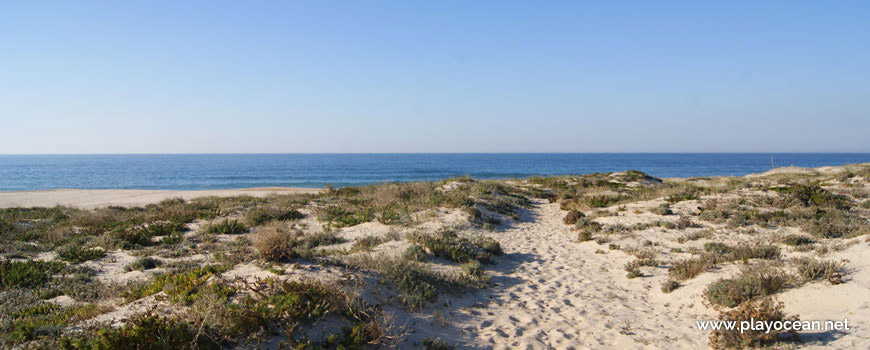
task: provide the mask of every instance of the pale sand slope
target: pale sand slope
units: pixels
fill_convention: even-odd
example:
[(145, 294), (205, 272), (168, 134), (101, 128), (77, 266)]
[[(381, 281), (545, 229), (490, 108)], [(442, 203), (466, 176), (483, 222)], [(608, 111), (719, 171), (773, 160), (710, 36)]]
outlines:
[(166, 199), (179, 197), (188, 200), (199, 197), (214, 196), (235, 196), (244, 195), (262, 197), (271, 194), (318, 193), (321, 189), (301, 188), (269, 187), (265, 188), (184, 191), (170, 190), (138, 190), (116, 189), (92, 190), (66, 189), (35, 191), (0, 192), (0, 208), (19, 207), (51, 207), (57, 205), (73, 206), (86, 209), (109, 206), (142, 206)]
[(454, 337), (478, 344), (472, 348), (493, 349), (592, 349), (607, 348), (630, 349), (690, 349), (707, 348), (707, 334), (693, 328), (695, 320), (713, 319), (715, 314), (701, 305), (700, 300), (689, 296), (700, 293), (700, 288), (683, 287), (666, 296), (659, 290), (662, 278), (646, 278), (626, 279), (622, 265), (634, 258), (620, 251), (611, 251), (606, 254), (596, 254), (595, 250), (608, 248), (591, 242), (575, 243), (576, 233), (561, 222), (565, 212), (559, 209), (559, 204), (539, 203), (535, 209), (512, 228), (491, 235), (502, 243), (505, 254), (493, 268), (493, 287), (456, 303), (460, 305), (485, 304), (485, 307), (463, 307), (450, 315), (451, 326), (460, 329), (461, 336), (447, 329), (431, 332), (447, 339)]

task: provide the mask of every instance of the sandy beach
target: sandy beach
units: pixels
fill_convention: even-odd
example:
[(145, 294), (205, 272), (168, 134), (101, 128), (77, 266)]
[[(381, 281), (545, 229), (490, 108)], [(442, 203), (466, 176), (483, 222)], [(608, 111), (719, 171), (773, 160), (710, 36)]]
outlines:
[(214, 190), (192, 190), (188, 191), (174, 190), (144, 190), (122, 189), (99, 189), (95, 190), (75, 189), (64, 189), (33, 191), (18, 191), (0, 192), (0, 208), (21, 207), (51, 207), (57, 205), (70, 206), (87, 209), (111, 206), (142, 206), (172, 198), (182, 198), (186, 200), (203, 197), (214, 196), (224, 197), (229, 196), (245, 196), (261, 197), (274, 194), (280, 195), (306, 193), (318, 193), (321, 189), (278, 187), (261, 188), (228, 189)]

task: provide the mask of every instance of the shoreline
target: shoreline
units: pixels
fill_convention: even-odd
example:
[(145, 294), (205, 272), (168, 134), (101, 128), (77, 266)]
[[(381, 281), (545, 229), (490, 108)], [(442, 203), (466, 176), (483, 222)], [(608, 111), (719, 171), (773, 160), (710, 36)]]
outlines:
[[(83, 209), (91, 209), (110, 206), (136, 207), (158, 202), (166, 199), (178, 197), (188, 200), (195, 198), (211, 196), (226, 197), (231, 196), (248, 195), (256, 197), (262, 197), (272, 194), (290, 194), (319, 193), (325, 189), (322, 188), (284, 187), (254, 187), (252, 188), (197, 190), (161, 190), (139, 189), (60, 189), (9, 191), (0, 191), (0, 208), (27, 207), (52, 207), (56, 205), (72, 206)], [(710, 178), (722, 177), (751, 178), (790, 174), (794, 175), (801, 174), (831, 175), (844, 171), (854, 170), (870, 164), (870, 163), (856, 163), (837, 166), (825, 166), (814, 168), (787, 166), (778, 167), (764, 172), (748, 174), (743, 176), (711, 176)], [(675, 181), (691, 179), (700, 177), (665, 177), (660, 179)]]
[(158, 202), (167, 199), (179, 197), (188, 200), (201, 197), (216, 196), (221, 197), (245, 195), (257, 197), (262, 197), (273, 194), (293, 194), (318, 193), (324, 189), (312, 188), (274, 187), (263, 187), (259, 188), (224, 189), (214, 190), (151, 190), (129, 189), (61, 189), (0, 192), (0, 208), (27, 207), (52, 207), (58, 205), (71, 206), (84, 209), (91, 209), (110, 206), (136, 207)]

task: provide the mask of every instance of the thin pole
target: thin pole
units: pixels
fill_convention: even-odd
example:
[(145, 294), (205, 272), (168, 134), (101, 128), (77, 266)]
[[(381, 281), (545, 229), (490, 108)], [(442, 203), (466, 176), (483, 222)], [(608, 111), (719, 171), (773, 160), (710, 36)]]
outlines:
[(771, 159), (771, 165), (772, 169), (775, 169), (774, 159), (772, 155), (771, 156), (770, 161)]

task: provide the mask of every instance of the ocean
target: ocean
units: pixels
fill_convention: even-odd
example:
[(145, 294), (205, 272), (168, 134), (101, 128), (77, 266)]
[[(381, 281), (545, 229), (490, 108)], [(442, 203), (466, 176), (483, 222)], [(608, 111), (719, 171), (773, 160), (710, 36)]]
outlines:
[(686, 177), (728, 175), (738, 176), (770, 170), (772, 155), (776, 166), (818, 167), (870, 162), (870, 153), (663, 153), (557, 153), (499, 154), (220, 154), (104, 155), (0, 155), (0, 191), (36, 190), (66, 188), (93, 189), (163, 189), (184, 190), (217, 189), (282, 186), (289, 187), (322, 187), (329, 184), (339, 187), (384, 182), (434, 180), (466, 175), (481, 179), (522, 178), (537, 175), (581, 174), (636, 169), (658, 177)]

